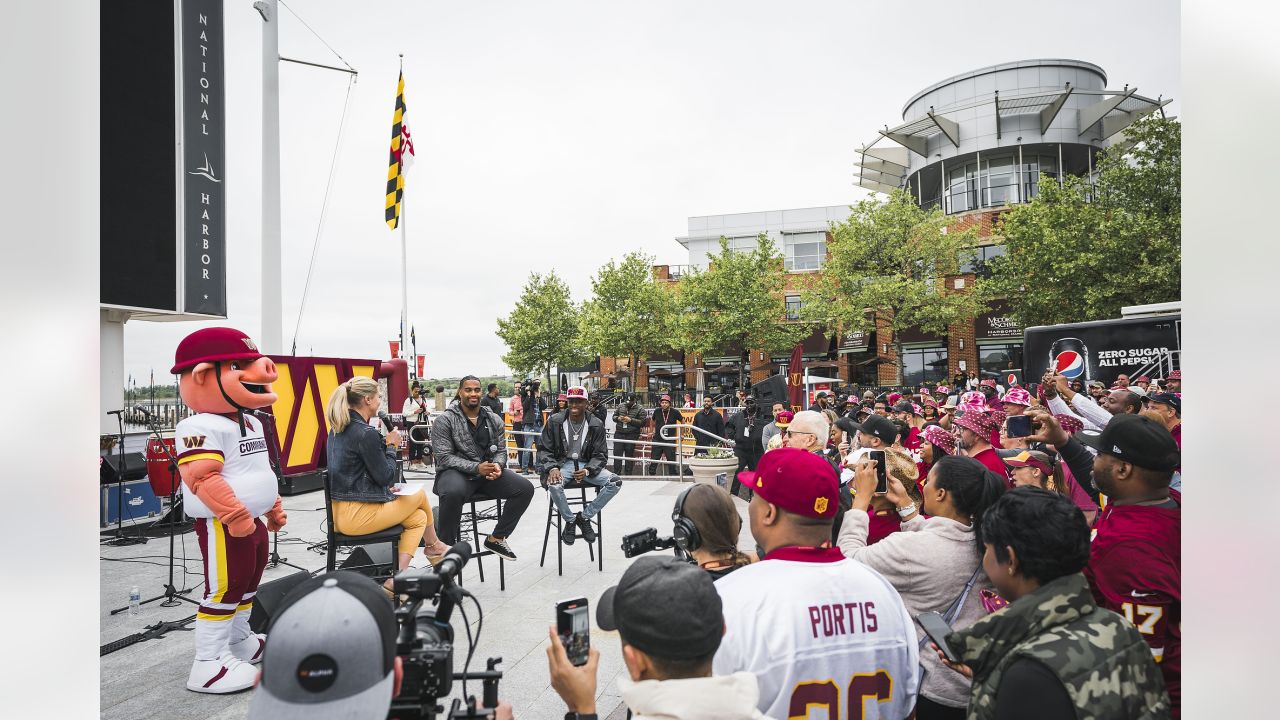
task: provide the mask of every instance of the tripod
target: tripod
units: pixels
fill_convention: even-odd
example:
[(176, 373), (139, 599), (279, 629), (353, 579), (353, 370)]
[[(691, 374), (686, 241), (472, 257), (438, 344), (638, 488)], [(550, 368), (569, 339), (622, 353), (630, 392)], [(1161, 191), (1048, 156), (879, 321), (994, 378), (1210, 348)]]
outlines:
[[(161, 600), (160, 607), (173, 607), (180, 606), (182, 600), (199, 606), (199, 602), (185, 596), (192, 589), (177, 590), (174, 585), (174, 545), (176, 520), (172, 520), (168, 525), (169, 546), (168, 561), (168, 579), (164, 587), (164, 592), (160, 595), (141, 601), (139, 605)], [(170, 489), (169, 496), (171, 513), (175, 506), (177, 485), (180, 481), (175, 477), (178, 466), (177, 459), (172, 450), (164, 442), (157, 422), (149, 422), (149, 428), (168, 458), (168, 469), (170, 473)], [(128, 609), (128, 605), (111, 610), (109, 614), (114, 615)], [(191, 629), (179, 625), (166, 628), (163, 632), (175, 629)], [(184, 564), (184, 579), (186, 569)]]
[[(282, 467), (280, 461), (275, 419), (274, 414), (258, 411), (252, 412), (264, 425), (264, 435), (267, 440), (269, 463), (277, 479), (278, 488), (282, 483)], [(284, 565), (307, 572), (312, 572), (288, 562), (287, 558), (281, 557), (278, 551), (278, 532), (273, 532), (271, 550), (268, 560), (267, 566), (272, 568)]]
[(106, 413), (116, 415), (118, 423), (118, 435), (119, 439), (118, 450), (119, 465), (117, 479), (117, 516), (115, 536), (103, 544), (115, 546), (123, 546), (147, 543), (147, 538), (136, 535), (127, 537), (123, 532), (122, 521), (126, 506), (123, 500), (123, 487), (126, 475), (126, 462), (124, 449), (125, 437), (123, 427), (123, 416), (124, 410), (117, 410)]

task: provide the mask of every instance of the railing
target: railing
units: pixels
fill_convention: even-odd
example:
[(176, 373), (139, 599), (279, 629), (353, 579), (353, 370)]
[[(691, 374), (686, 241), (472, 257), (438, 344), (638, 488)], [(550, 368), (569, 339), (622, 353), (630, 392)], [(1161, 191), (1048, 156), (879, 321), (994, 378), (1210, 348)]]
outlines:
[(1131, 379), (1144, 375), (1167, 378), (1169, 373), (1180, 367), (1180, 350), (1170, 350), (1158, 356), (1151, 362), (1128, 374)]

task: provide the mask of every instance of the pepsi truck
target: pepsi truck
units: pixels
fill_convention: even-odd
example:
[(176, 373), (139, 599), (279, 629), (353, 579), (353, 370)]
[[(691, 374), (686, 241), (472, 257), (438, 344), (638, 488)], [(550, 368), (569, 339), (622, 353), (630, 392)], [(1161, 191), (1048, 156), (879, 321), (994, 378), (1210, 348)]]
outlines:
[(1118, 319), (1025, 328), (1024, 332), (1023, 373), (1028, 382), (1037, 382), (1047, 368), (1053, 368), (1070, 380), (1100, 381), (1109, 388), (1121, 373), (1133, 379), (1138, 376), (1165, 377), (1173, 370), (1179, 368), (1181, 329), (1180, 302), (1122, 308), (1122, 317)]

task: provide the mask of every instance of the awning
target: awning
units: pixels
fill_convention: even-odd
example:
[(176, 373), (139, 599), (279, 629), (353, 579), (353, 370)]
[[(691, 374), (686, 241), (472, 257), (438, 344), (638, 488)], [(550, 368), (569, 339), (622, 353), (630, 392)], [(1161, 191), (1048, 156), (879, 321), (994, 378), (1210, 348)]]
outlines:
[(804, 364), (810, 368), (838, 368), (841, 363), (837, 360), (821, 360), (817, 361), (809, 361)]
[(737, 373), (741, 364), (731, 363), (706, 368), (705, 371), (708, 374), (717, 374), (731, 372)]

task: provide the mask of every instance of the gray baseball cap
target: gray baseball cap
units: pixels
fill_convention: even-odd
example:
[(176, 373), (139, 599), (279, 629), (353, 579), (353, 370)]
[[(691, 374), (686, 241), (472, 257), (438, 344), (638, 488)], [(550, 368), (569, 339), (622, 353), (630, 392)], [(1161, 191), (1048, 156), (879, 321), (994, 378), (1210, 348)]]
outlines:
[(338, 571), (307, 580), (289, 593), (269, 626), (259, 686), (254, 693), (247, 717), (251, 720), (313, 720), (317, 718), (384, 718), (392, 701), (397, 626), (393, 610), (384, 593), (369, 579), (351, 571)]

